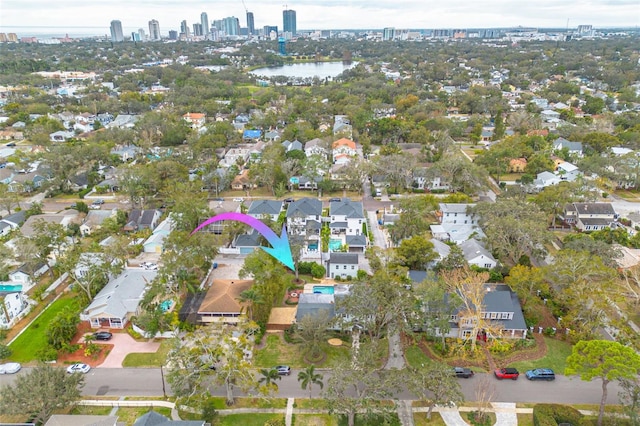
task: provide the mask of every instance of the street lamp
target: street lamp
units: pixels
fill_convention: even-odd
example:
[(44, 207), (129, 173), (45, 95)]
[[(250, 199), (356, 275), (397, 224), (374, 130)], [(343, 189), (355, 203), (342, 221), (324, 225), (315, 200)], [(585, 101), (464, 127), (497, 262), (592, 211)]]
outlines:
[(163, 368), (162, 363), (160, 366), (161, 377), (162, 383), (163, 396), (165, 399), (167, 395), (166, 394), (165, 382)]

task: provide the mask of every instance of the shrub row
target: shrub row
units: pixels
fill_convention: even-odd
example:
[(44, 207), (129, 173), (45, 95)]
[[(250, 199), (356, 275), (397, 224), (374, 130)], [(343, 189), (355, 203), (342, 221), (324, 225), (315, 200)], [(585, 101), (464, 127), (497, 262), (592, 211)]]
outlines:
[(558, 424), (569, 424), (577, 426), (581, 424), (583, 415), (577, 410), (569, 406), (558, 404), (536, 404), (533, 409), (533, 418), (534, 426), (558, 426)]

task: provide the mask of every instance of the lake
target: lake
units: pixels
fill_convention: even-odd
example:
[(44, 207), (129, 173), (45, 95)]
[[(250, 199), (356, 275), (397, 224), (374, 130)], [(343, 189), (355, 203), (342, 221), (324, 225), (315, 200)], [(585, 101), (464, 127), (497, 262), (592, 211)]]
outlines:
[(296, 78), (310, 78), (317, 77), (321, 79), (336, 77), (344, 71), (355, 67), (358, 63), (354, 61), (348, 62), (336, 61), (334, 62), (299, 63), (280, 66), (261, 68), (251, 71), (251, 73), (257, 76), (268, 77), (283, 76)]

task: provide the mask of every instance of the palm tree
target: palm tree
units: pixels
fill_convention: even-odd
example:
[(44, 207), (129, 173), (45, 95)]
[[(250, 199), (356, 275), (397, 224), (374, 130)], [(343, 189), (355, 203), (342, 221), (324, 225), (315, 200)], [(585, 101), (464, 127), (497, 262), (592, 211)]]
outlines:
[(277, 390), (278, 386), (276, 382), (277, 380), (281, 380), (281, 376), (276, 368), (272, 368), (270, 369), (261, 369), (260, 373), (262, 376), (258, 381), (259, 384), (264, 384), (264, 388), (266, 391), (266, 393), (271, 393), (271, 390)]
[(254, 304), (260, 304), (264, 302), (262, 296), (256, 288), (250, 288), (240, 293), (238, 300), (242, 303), (247, 303), (247, 311), (249, 320), (253, 321), (253, 308)]
[(304, 371), (300, 371), (298, 375), (298, 381), (301, 382), (301, 389), (309, 389), (310, 399), (312, 395), (312, 385), (317, 384), (322, 390), (323, 386), (323, 375), (319, 373), (315, 373), (315, 366), (310, 364)]

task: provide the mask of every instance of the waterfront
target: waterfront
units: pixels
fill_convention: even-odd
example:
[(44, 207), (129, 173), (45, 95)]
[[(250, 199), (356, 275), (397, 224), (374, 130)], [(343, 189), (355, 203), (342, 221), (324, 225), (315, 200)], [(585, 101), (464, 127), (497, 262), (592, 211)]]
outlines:
[(312, 78), (317, 77), (321, 79), (330, 78), (334, 78), (343, 72), (356, 66), (359, 62), (351, 61), (349, 62), (337, 61), (331, 62), (316, 62), (288, 64), (282, 66), (259, 68), (250, 72), (256, 76), (268, 78), (278, 76), (283, 76), (291, 78)]

